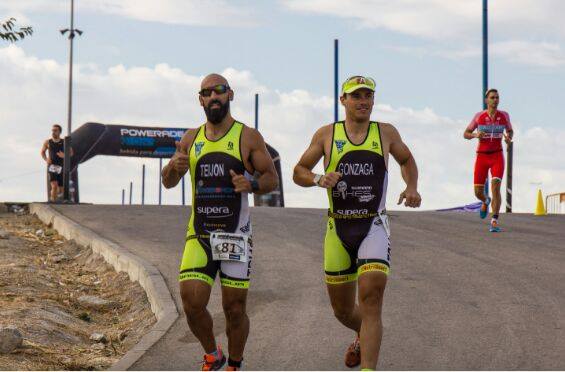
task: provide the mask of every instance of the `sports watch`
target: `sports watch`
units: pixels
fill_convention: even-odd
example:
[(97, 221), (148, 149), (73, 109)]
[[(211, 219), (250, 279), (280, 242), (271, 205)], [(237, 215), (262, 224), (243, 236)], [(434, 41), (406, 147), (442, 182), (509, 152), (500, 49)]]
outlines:
[(258, 191), (259, 191), (260, 187), (258, 181), (254, 179), (254, 180), (251, 181), (251, 184), (252, 192), (255, 193)]

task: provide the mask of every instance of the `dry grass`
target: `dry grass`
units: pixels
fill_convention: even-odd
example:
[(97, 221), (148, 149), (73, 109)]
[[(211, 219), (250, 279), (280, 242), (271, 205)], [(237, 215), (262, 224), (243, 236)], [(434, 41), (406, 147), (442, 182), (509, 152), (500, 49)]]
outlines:
[[(24, 345), (10, 354), (0, 354), (0, 370), (95, 370), (107, 368), (138, 342), (142, 336), (155, 322), (145, 293), (138, 283), (131, 282), (126, 273), (116, 273), (113, 268), (89, 250), (68, 242), (33, 216), (0, 213), (0, 228), (9, 233), (10, 239), (0, 241), (0, 327), (11, 325), (17, 327), (24, 337)], [(92, 295), (119, 303), (118, 307), (107, 312), (83, 308), (77, 299), (83, 295)], [(93, 332), (104, 333), (108, 340), (108, 344), (96, 344), (88, 339)], [(41, 228), (45, 234), (35, 234)]]

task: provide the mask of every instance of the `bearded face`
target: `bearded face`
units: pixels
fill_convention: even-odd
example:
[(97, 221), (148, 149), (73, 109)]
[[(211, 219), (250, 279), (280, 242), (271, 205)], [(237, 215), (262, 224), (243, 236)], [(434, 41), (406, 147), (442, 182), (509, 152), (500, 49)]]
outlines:
[(217, 99), (212, 99), (208, 104), (204, 106), (204, 110), (208, 121), (213, 124), (216, 125), (222, 122), (222, 121), (226, 116), (229, 111), (230, 107), (230, 103), (229, 99), (224, 103)]

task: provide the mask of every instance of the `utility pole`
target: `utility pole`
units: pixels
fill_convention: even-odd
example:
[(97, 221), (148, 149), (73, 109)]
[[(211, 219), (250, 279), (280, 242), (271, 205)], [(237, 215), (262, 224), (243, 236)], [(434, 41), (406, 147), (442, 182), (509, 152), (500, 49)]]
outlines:
[(335, 39), (334, 42), (334, 121), (337, 122), (338, 120), (338, 110), (339, 90), (338, 62), (339, 60), (339, 43), (338, 39)]
[(162, 158), (159, 158), (159, 189), (158, 200), (158, 204), (161, 205), (162, 203)]
[(506, 213), (512, 213), (512, 185), (513, 163), (513, 142), (510, 142), (507, 146), (507, 171), (508, 171), (507, 175), (506, 194)]
[(129, 205), (133, 204), (132, 203), (132, 194), (133, 182), (130, 182), (129, 195)]
[(255, 94), (255, 129), (258, 130), (258, 115), (259, 99), (259, 95), (257, 94)]
[(64, 175), (63, 179), (64, 183), (64, 198), (65, 202), (75, 202), (75, 200), (70, 200), (70, 181), (71, 159), (71, 136), (70, 138), (72, 127), (72, 90), (73, 68), (73, 42), (75, 34), (82, 35), (82, 31), (74, 28), (74, 0), (71, 0), (71, 7), (70, 28), (61, 30), (60, 31), (63, 36), (68, 32), (69, 34), (68, 38), (70, 47), (69, 60), (69, 74), (68, 97), (68, 102), (67, 135), (64, 140)]
[(482, 45), (483, 53), (483, 87), (481, 97), (483, 104), (483, 109), (487, 109), (485, 98), (485, 92), (489, 89), (488, 84), (488, 0), (483, 0), (483, 19), (482, 17), (483, 25), (482, 29), (483, 37), (483, 41)]
[(142, 167), (142, 181), (141, 198), (141, 205), (144, 205), (145, 193), (145, 164), (143, 164)]
[[(488, 0), (483, 0), (482, 5), (483, 5), (482, 20), (482, 57), (483, 55), (482, 62), (483, 84), (481, 98), (483, 105), (483, 110), (487, 110), (487, 106), (485, 98), (485, 94), (488, 89), (488, 24)], [(484, 187), (484, 193), (488, 198), (489, 192), (489, 178), (487, 173), (487, 178)]]

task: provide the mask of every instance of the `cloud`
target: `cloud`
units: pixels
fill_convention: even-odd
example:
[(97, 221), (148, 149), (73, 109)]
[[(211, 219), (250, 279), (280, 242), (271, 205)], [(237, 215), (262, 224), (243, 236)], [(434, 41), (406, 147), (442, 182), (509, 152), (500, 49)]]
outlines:
[[(0, 84), (0, 100), (11, 103), (0, 107), (1, 127), (4, 135), (0, 139), (0, 162), (3, 166), (0, 178), (0, 200), (46, 200), (45, 167), (39, 155), (41, 144), (48, 137), (50, 125), (56, 122), (66, 125), (66, 99), (67, 69), (65, 65), (27, 55), (16, 45), (0, 48), (0, 70), (4, 71)], [(104, 71), (93, 64), (77, 65), (75, 71), (74, 128), (87, 121), (141, 125), (195, 127), (205, 121), (196, 96), (202, 76), (191, 75), (180, 69), (163, 63), (150, 67), (139, 66), (128, 68), (118, 64)], [(292, 169), (318, 127), (331, 122), (333, 101), (329, 96), (319, 96), (305, 90), (279, 91), (263, 85), (249, 72), (228, 68), (223, 71), (237, 94), (232, 106), (234, 117), (252, 125), (254, 93), (260, 92), (260, 127), (263, 137), (281, 153), (286, 202), (288, 206), (326, 208), (326, 194), (318, 188), (303, 189), (292, 183)], [(473, 201), (472, 176), (475, 143), (462, 139), (462, 132), (470, 118), (454, 119), (438, 114), (432, 107), (419, 110), (380, 104), (375, 107), (373, 117), (395, 125), (414, 154), (420, 170), (420, 191), (424, 199), (423, 208), (432, 209), (465, 204)], [(565, 184), (565, 165), (559, 159), (565, 158), (565, 130), (555, 130), (550, 133), (541, 126), (524, 127), (519, 123), (513, 123), (517, 129), (514, 172), (515, 209), (524, 211), (534, 209), (535, 189), (531, 182), (543, 182), (544, 192), (557, 192), (559, 185)], [(122, 188), (128, 189), (130, 180), (134, 182), (134, 203), (140, 202), (141, 163), (147, 166), (146, 203), (157, 203), (158, 181), (158, 161), (154, 159), (95, 157), (79, 167), (81, 197), (84, 202), (120, 203)], [(395, 202), (403, 187), (398, 167), (391, 158), (388, 208), (397, 208)], [(164, 191), (164, 203), (180, 204), (180, 188)], [(322, 166), (318, 165), (316, 172), (323, 172)]]
[(559, 44), (544, 42), (536, 43), (516, 40), (497, 43), (493, 44), (491, 49), (495, 56), (500, 56), (512, 62), (523, 64), (545, 67), (557, 67), (565, 65), (565, 52)]
[[(481, 38), (482, 6), (479, 0), (398, 0), (394, 1), (382, 0), (280, 0), (285, 8), (298, 12), (333, 16), (352, 20), (360, 27), (385, 29), (425, 39), (440, 40), (465, 40)], [(564, 37), (565, 31), (561, 25), (561, 15), (565, 10), (565, 3), (559, 0), (499, 0), (489, 2), (489, 23), (493, 29), (506, 37), (512, 35), (527, 35), (544, 30), (548, 35), (555, 34)]]
[[(565, 52), (558, 43), (538, 42), (532, 42), (516, 40), (492, 43), (489, 46), (489, 52), (490, 56), (504, 59), (509, 62), (515, 64), (552, 68), (559, 67), (565, 65)], [(432, 45), (426, 47), (420, 46), (416, 47), (410, 46), (403, 46), (389, 45), (384, 48), (415, 56), (421, 58), (425, 56), (438, 56), (450, 59), (457, 60), (480, 57), (483, 50), (479, 47), (453, 48), (448, 48)]]
[[(282, 0), (283, 6), (294, 11), (309, 14), (331, 16), (347, 19), (360, 28), (382, 29), (411, 36), (428, 44), (420, 46), (393, 45), (386, 48), (416, 55), (432, 55), (455, 59), (481, 56), (481, 31), (482, 13), (481, 2), (477, 0), (398, 0), (394, 1), (382, 0)], [(516, 63), (551, 68), (563, 66), (565, 59), (565, 54), (561, 47), (565, 37), (565, 30), (562, 26), (561, 14), (565, 14), (565, 2), (557, 0), (499, 0), (489, 3), (490, 50), (493, 54), (511, 62)]]
[[(253, 16), (253, 10), (240, 6), (235, 6), (227, 0), (208, 0), (204, 1), (194, 0), (162, 0), (158, 1), (142, 0), (82, 0), (75, 5), (77, 11), (83, 13), (98, 13), (114, 15), (143, 21), (200, 26), (250, 27), (257, 26), (257, 17)], [(0, 4), (0, 10), (12, 14), (25, 14), (31, 12), (69, 12), (69, 1), (65, 0), (3, 0)]]
[(310, 14), (328, 15), (352, 20), (358, 26), (364, 28), (381, 28), (414, 36), (435, 39), (455, 38), (465, 33), (476, 20), (473, 14), (473, 0), (446, 1), (428, 0), (415, 1), (411, 0), (398, 0), (394, 1), (380, 0), (351, 0), (347, 1), (335, 0), (282, 0), (283, 6), (294, 11)]

